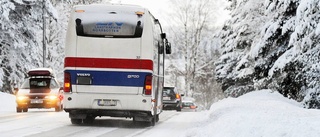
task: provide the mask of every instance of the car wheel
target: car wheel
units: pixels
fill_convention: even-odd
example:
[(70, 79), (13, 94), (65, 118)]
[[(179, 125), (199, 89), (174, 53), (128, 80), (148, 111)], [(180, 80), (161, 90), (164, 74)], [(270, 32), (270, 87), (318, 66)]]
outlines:
[(74, 124), (81, 124), (82, 123), (82, 119), (71, 119), (71, 123)]
[(59, 112), (62, 111), (62, 105), (57, 106), (55, 108), (55, 112)]
[(160, 121), (159, 120), (159, 115), (160, 114), (156, 115), (156, 122)]
[(22, 112), (22, 108), (17, 107), (16, 110), (17, 113), (21, 113)]
[(181, 112), (179, 111), (181, 111), (181, 107), (177, 107), (176, 110), (177, 111)]
[(23, 108), (23, 112), (28, 112), (28, 108)]

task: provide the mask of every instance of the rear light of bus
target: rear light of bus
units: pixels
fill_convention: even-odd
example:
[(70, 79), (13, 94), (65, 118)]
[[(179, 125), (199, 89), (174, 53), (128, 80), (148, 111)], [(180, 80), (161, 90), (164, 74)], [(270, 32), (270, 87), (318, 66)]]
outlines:
[(146, 95), (151, 95), (152, 93), (152, 75), (147, 75), (145, 78), (144, 93)]
[(69, 72), (65, 72), (64, 75), (64, 92), (71, 92), (71, 76)]

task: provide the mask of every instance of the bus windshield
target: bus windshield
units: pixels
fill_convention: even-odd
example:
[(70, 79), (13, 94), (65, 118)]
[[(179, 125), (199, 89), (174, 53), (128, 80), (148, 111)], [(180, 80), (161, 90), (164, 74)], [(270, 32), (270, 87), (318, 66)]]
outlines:
[(143, 14), (137, 14), (136, 12), (132, 12), (110, 11), (101, 13), (99, 12), (87, 11), (89, 12), (85, 12), (77, 13), (75, 18), (76, 30), (78, 36), (97, 37), (130, 37), (128, 38), (135, 37), (141, 37), (143, 28)]

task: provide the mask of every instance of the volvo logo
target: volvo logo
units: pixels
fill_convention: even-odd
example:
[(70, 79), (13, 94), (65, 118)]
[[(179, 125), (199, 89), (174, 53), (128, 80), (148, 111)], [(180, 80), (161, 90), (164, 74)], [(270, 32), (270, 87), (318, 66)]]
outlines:
[(90, 73), (77, 73), (77, 76), (90, 76)]

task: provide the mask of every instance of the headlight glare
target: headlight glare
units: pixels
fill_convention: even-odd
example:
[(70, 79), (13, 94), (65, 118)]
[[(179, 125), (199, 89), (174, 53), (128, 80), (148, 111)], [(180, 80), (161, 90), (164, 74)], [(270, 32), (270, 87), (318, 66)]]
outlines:
[(18, 96), (15, 98), (19, 101), (22, 101), (30, 99), (26, 96)]
[(49, 95), (51, 96), (47, 96), (44, 98), (52, 100), (56, 100), (58, 97), (54, 95)]

